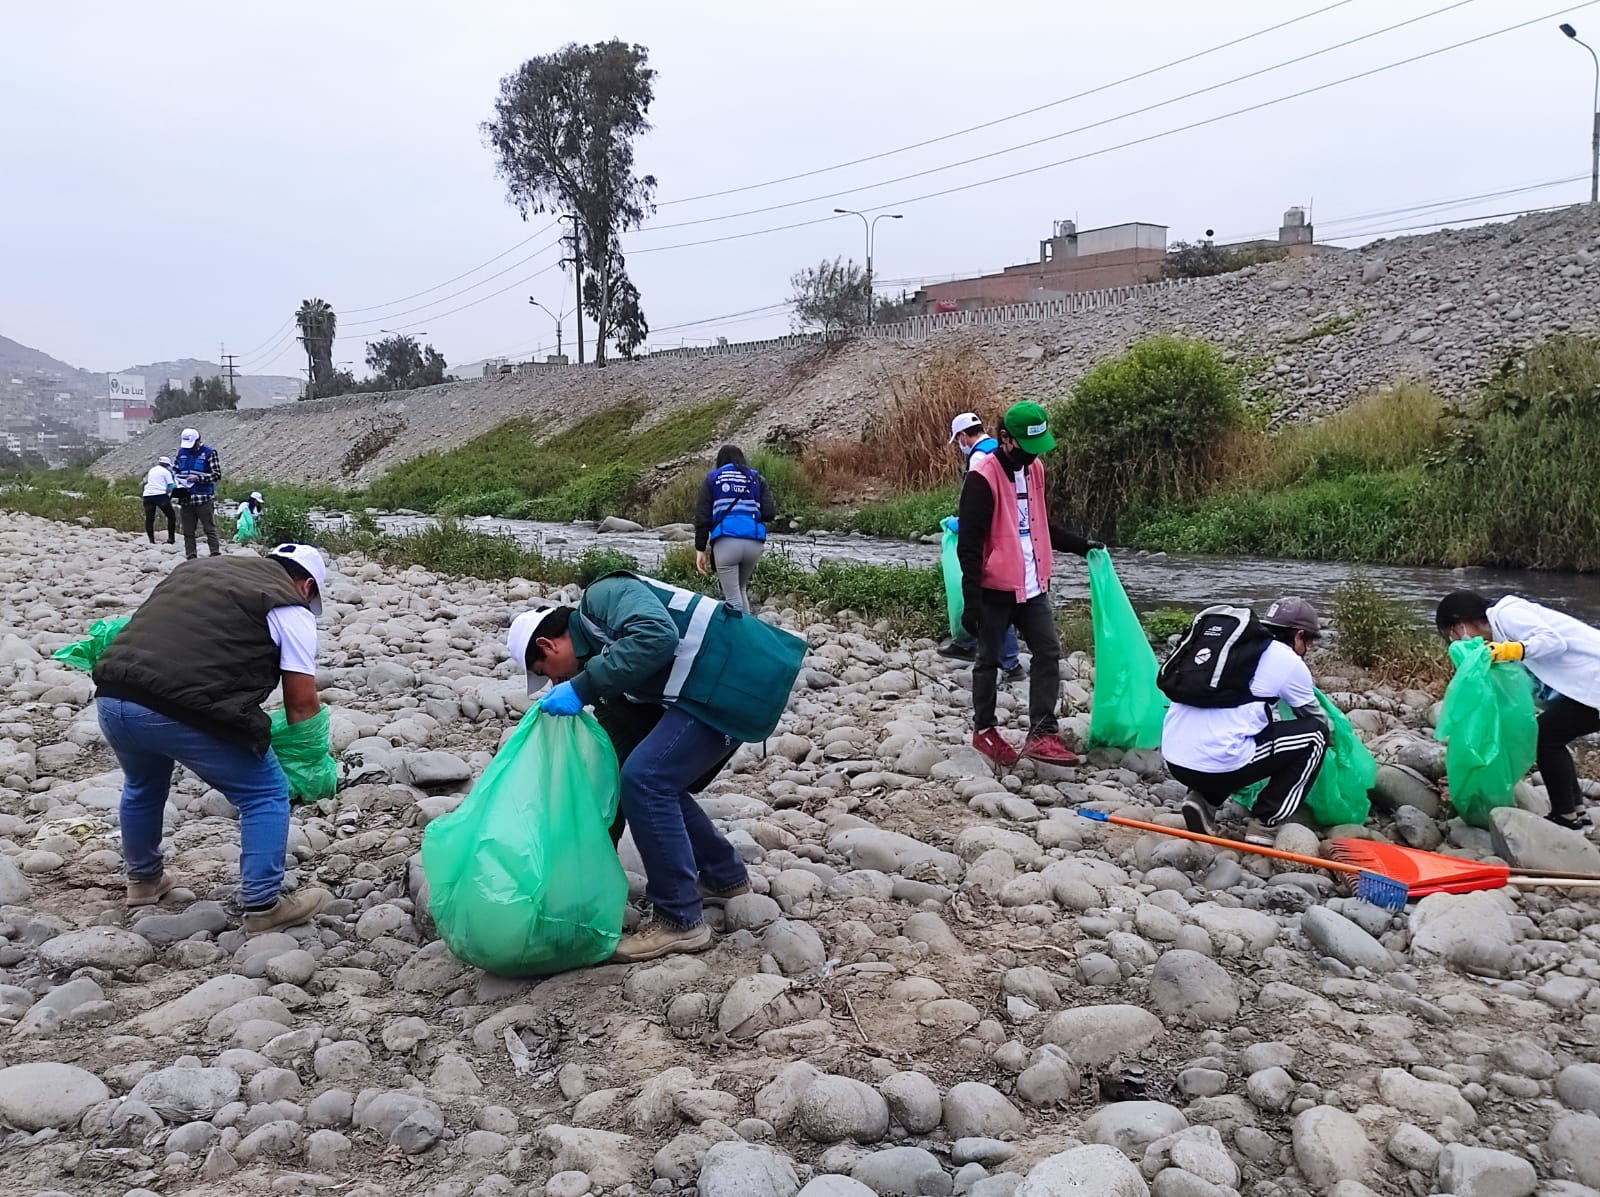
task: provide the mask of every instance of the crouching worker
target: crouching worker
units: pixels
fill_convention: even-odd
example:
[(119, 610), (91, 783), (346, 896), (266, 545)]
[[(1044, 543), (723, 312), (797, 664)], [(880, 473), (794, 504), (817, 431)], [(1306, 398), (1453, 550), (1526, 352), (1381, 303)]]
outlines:
[(322, 708), (315, 681), (317, 632), (325, 567), (320, 551), (308, 545), (281, 544), (264, 557), (245, 555), (192, 560), (181, 565), (156, 587), (94, 665), (99, 724), (124, 773), (120, 821), (129, 908), (155, 904), (178, 884), (165, 869), (160, 846), (174, 763), (181, 764), (224, 795), (239, 810), (241, 897), (246, 932), (263, 932), (308, 922), (329, 903), (328, 892), (309, 887), (282, 896), (290, 816), (289, 782), (270, 746), (270, 720), (260, 705), (281, 682), (288, 724), (316, 718)]
[[(1190, 788), (1181, 810), (1190, 831), (1215, 835), (1215, 812), (1228, 797), (1255, 782), (1266, 781), (1246, 830), (1246, 841), (1269, 847), (1273, 830), (1296, 814), (1314, 782), (1328, 748), (1331, 731), (1316, 697), (1312, 676), (1303, 658), (1320, 634), (1317, 612), (1304, 599), (1280, 598), (1260, 620), (1247, 608), (1215, 606), (1202, 610), (1158, 674), (1158, 686), (1173, 701), (1164, 721), (1161, 749), (1172, 777)], [(1294, 719), (1274, 719), (1280, 701), (1294, 713)]]
[(1545, 689), (1548, 700), (1538, 715), (1537, 764), (1552, 803), (1548, 820), (1568, 829), (1581, 830), (1589, 817), (1579, 810), (1582, 798), (1574, 759), (1568, 745), (1575, 739), (1600, 731), (1600, 631), (1558, 611), (1510, 594), (1491, 605), (1485, 597), (1469, 590), (1446, 594), (1437, 608), (1436, 625), (1450, 641), (1480, 637), (1489, 642), (1494, 662), (1520, 661)]
[(722, 899), (749, 891), (743, 859), (691, 796), (720, 769), (740, 743), (765, 740), (782, 716), (804, 655), (804, 641), (714, 599), (633, 574), (616, 572), (590, 584), (577, 607), (554, 607), (518, 615), (508, 634), (508, 651), (527, 671), (530, 694), (548, 679), (556, 683), (539, 704), (545, 715), (573, 716), (591, 704), (617, 744), (621, 764), (620, 805), (645, 868), (653, 920), (622, 939), (614, 958), (622, 962), (646, 961), (672, 953), (705, 951), (712, 943), (711, 931), (703, 919), (702, 891)]

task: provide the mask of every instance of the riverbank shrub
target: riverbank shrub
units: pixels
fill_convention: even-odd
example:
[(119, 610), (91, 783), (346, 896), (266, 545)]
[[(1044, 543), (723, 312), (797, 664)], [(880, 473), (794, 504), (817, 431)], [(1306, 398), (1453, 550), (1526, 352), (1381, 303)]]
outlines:
[(1092, 529), (1113, 528), (1119, 516), (1135, 508), (1195, 501), (1235, 468), (1247, 424), (1237, 374), (1208, 342), (1158, 335), (1141, 341), (1120, 356), (1100, 363), (1079, 381), (1070, 397), (1053, 412), (1058, 448), (1049, 463), (1054, 510)]
[(1479, 563), (1590, 571), (1600, 569), (1600, 398), (1600, 337), (1562, 336), (1540, 344), (1519, 361), (1508, 362), (1490, 382), (1480, 403), (1451, 423), (1435, 468), (1443, 496), (1438, 531), (1446, 563)]
[(1450, 677), (1451, 667), (1442, 641), (1413, 610), (1386, 593), (1359, 570), (1335, 591), (1331, 613), (1334, 633), (1333, 653), (1338, 658), (1391, 683), (1427, 687), (1441, 687)]
[(913, 493), (866, 505), (847, 515), (839, 522), (840, 529), (876, 536), (907, 540), (914, 540), (939, 531), (942, 519), (956, 514), (959, 497), (959, 484), (952, 483), (933, 490)]

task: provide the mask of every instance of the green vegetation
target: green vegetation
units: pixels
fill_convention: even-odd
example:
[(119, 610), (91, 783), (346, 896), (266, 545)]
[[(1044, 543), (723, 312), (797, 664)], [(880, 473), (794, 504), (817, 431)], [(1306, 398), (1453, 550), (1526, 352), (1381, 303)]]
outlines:
[(1409, 564), (1491, 564), (1585, 570), (1600, 569), (1600, 433), (1600, 338), (1568, 336), (1547, 341), (1519, 360), (1507, 360), (1475, 404), (1451, 414), (1425, 386), (1405, 385), (1369, 397), (1327, 420), (1248, 441), (1227, 455), (1229, 471), (1196, 500), (1132, 505), (1119, 525), (1125, 542), (1136, 547), (1195, 553), (1231, 553)]
[(678, 411), (645, 429), (639, 426), (648, 413), (644, 401), (632, 401), (598, 412), (542, 440), (537, 427), (527, 419), (512, 420), (457, 448), (431, 453), (399, 465), (368, 487), (367, 504), (388, 509), (404, 508), (460, 516), (492, 515), (560, 521), (597, 518), (645, 508), (645, 483), (657, 463), (706, 450), (736, 403), (727, 398)]
[(0, 480), (0, 508), (44, 518), (80, 523), (92, 527), (103, 527), (125, 532), (143, 532), (143, 509), (137, 497), (130, 499), (127, 488), (117, 486), (78, 468), (46, 471), (25, 471)]
[(953, 483), (936, 490), (912, 493), (867, 505), (846, 516), (839, 524), (842, 529), (877, 536), (914, 540), (939, 531), (942, 519), (956, 514), (960, 487)]
[(1206, 493), (1229, 467), (1234, 443), (1246, 426), (1236, 375), (1212, 346), (1200, 341), (1160, 336), (1141, 340), (1120, 357), (1102, 362), (1079, 381), (1071, 397), (1054, 412), (1058, 448), (1051, 460), (1052, 497), (1057, 512), (1071, 512), (1091, 529), (1109, 527), (1120, 513), (1145, 505), (1188, 502)]
[(1332, 614), (1336, 637), (1334, 651), (1338, 658), (1392, 682), (1417, 685), (1442, 685), (1450, 677), (1451, 667), (1441, 640), (1405, 606), (1387, 595), (1358, 571), (1335, 594)]

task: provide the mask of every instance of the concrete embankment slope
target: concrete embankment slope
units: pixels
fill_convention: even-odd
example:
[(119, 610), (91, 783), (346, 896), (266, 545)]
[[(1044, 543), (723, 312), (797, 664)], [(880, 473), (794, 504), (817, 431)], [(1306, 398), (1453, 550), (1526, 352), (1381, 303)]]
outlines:
[[(940, 354), (971, 354), (986, 364), (1002, 400), (1057, 398), (1097, 361), (1154, 332), (1206, 337), (1238, 361), (1251, 392), (1270, 400), (1284, 419), (1316, 418), (1377, 387), (1405, 379), (1426, 380), (1449, 398), (1464, 395), (1509, 352), (1560, 331), (1600, 327), (1600, 213), (1579, 206), (1502, 224), (1380, 242), (1359, 251), (1277, 263), (1175, 289), (1155, 289), (1113, 306), (1052, 321), (955, 330), (915, 343), (879, 340), (808, 350), (785, 349), (740, 356), (664, 356), (594, 369), (559, 369), (460, 383), (394, 396), (347, 397), (263, 411), (206, 414), (200, 423), (234, 473), (288, 482), (360, 485), (411, 456), (459, 444), (519, 415), (556, 430), (587, 414), (630, 400), (643, 400), (653, 419), (684, 407), (730, 397), (754, 411), (737, 435), (752, 440), (778, 427), (802, 434), (854, 434), (866, 413)], [(137, 473), (177, 435), (177, 425), (102, 457), (95, 469), (108, 477)], [(340, 470), (347, 447), (376, 428), (389, 443), (351, 474)]]

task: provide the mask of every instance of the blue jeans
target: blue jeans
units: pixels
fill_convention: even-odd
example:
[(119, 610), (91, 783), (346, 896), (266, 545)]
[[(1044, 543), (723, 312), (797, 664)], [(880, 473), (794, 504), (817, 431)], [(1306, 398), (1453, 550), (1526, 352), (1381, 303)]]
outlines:
[(702, 904), (696, 881), (702, 880), (711, 891), (727, 891), (748, 882), (746, 866), (736, 851), (694, 799), (688, 788), (725, 758), (735, 743), (695, 718), (669, 707), (651, 732), (631, 752), (621, 770), (621, 805), (646, 871), (646, 894), (660, 923), (679, 929), (697, 926), (702, 920)]
[(160, 849), (164, 812), (175, 762), (182, 764), (226, 797), (239, 811), (241, 850), (241, 902), (247, 909), (269, 907), (277, 900), (282, 885), (290, 819), (289, 788), (285, 774), (270, 749), (263, 757), (131, 701), (102, 697), (95, 700), (100, 726), (122, 769), (125, 778), (119, 813), (126, 873), (131, 880), (154, 880), (163, 874), (164, 864)]
[[(1003, 642), (1000, 663), (1001, 670), (1008, 672), (1019, 665), (1019, 645), (1017, 629), (1013, 626), (1008, 628)], [(958, 646), (975, 648), (978, 640), (974, 637), (965, 637), (957, 642)]]

